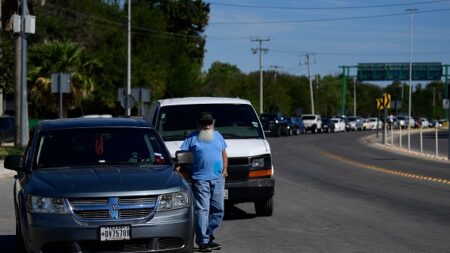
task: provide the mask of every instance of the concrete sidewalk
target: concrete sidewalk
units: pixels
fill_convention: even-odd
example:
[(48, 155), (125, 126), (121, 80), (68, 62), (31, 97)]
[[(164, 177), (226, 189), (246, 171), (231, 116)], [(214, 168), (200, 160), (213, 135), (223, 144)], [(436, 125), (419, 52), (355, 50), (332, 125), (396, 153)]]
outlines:
[(4, 161), (2, 160), (0, 160), (0, 178), (11, 178), (18, 173), (14, 172), (16, 171), (5, 169), (4, 166)]

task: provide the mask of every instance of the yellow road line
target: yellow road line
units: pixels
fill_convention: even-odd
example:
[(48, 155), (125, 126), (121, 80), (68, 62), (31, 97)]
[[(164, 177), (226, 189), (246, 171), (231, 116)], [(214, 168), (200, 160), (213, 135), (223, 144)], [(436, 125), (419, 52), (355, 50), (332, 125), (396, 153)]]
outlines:
[(405, 172), (403, 172), (399, 170), (389, 169), (377, 166), (366, 164), (356, 161), (328, 152), (322, 151), (322, 154), (329, 157), (355, 166), (374, 171), (381, 172), (381, 173), (395, 175), (408, 178), (420, 180), (424, 181), (428, 181), (438, 183), (450, 185), (450, 180), (416, 174)]

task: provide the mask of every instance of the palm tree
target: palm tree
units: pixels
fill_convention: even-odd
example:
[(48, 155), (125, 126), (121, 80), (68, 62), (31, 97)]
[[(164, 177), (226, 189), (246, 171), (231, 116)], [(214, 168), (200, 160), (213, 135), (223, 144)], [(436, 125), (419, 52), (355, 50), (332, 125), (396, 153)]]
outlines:
[(89, 57), (81, 46), (76, 43), (67, 41), (47, 41), (42, 44), (38, 44), (30, 49), (30, 77), (31, 81), (30, 90), (30, 111), (34, 110), (37, 117), (48, 116), (57, 113), (59, 109), (58, 103), (59, 95), (50, 93), (52, 85), (51, 80), (52, 73), (67, 72), (71, 74), (71, 83), (70, 94), (65, 95), (64, 100), (64, 116), (67, 116), (67, 110), (72, 110), (78, 107), (82, 112), (82, 103), (93, 98), (92, 93), (95, 87), (94, 79), (90, 76), (103, 66), (97, 59)]

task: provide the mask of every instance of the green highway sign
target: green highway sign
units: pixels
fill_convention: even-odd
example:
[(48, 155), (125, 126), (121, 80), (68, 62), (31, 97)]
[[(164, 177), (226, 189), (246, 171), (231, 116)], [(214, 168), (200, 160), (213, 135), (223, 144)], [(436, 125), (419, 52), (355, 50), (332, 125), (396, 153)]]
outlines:
[[(360, 80), (373, 81), (396, 80), (400, 81), (405, 80), (409, 80), (409, 63), (359, 63), (357, 66), (357, 79)], [(441, 80), (443, 68), (442, 64), (437, 62), (432, 62), (428, 63), (412, 63), (412, 80)]]

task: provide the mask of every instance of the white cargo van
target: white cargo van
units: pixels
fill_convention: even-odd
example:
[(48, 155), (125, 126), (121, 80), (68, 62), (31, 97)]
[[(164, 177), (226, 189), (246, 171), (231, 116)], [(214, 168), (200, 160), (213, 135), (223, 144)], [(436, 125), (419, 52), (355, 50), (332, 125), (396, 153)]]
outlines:
[(227, 150), (229, 162), (228, 173), (226, 180), (226, 202), (230, 204), (245, 202), (254, 202), (256, 214), (262, 216), (272, 216), (273, 208), (274, 182), (273, 175), (273, 169), (270, 146), (266, 139), (258, 117), (251, 103), (247, 100), (235, 98), (203, 97), (188, 97), (159, 100), (152, 104), (147, 120), (152, 123), (163, 139), (173, 158), (187, 135), (198, 128), (197, 121), (200, 117), (201, 113), (207, 111), (211, 113), (215, 119), (215, 129), (222, 134), (228, 146)]

